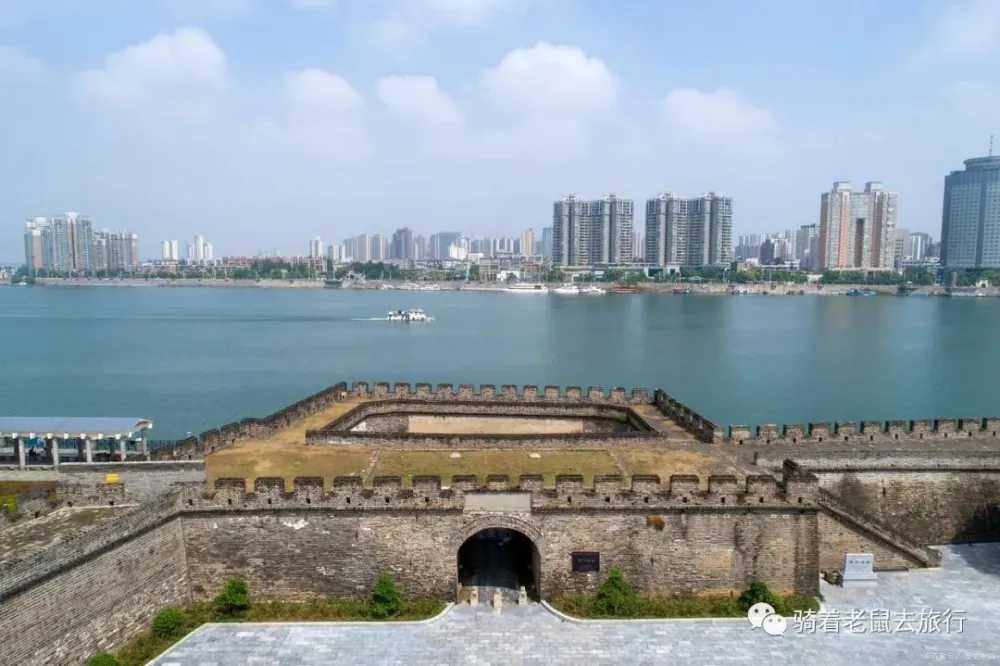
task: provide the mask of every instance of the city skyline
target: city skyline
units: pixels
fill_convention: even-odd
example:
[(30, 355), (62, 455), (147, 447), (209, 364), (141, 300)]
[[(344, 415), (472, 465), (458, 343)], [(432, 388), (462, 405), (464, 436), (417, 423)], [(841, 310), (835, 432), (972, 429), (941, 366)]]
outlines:
[[(999, 48), (997, 3), (880, 0), (837, 8), (846, 30), (827, 37), (814, 35), (820, 7), (778, 0), (768, 13), (716, 0), (666, 10), (660, 3), (636, 2), (624, 9), (592, 4), (567, 13), (568, 0), (468, 0), (458, 3), (388, 0), (383, 3), (338, 2), (306, 10), (291, 2), (158, 0), (150, 4), (54, 1), (49, 3), (7, 2), (0, 9), (0, 96), (20, 101), (0, 109), (0, 182), (7, 184), (0, 216), (14, 224), (42, 211), (81, 209), (109, 226), (129, 228), (151, 242), (178, 236), (176, 228), (195, 229), (232, 254), (252, 254), (260, 248), (289, 247), (313, 236), (340, 238), (362, 229), (392, 233), (399, 209), (414, 211), (404, 225), (425, 236), (443, 227), (475, 235), (511, 234), (524, 227), (543, 228), (554, 194), (609, 191), (640, 202), (652, 192), (675, 191), (696, 197), (707, 182), (740, 201), (733, 233), (743, 234), (815, 222), (815, 194), (836, 180), (881, 179), (907, 202), (898, 224), (913, 231), (939, 234), (941, 175), (969, 157), (985, 155), (1000, 93), (1000, 74), (991, 66)], [(661, 40), (663, 26), (701, 24), (712, 21), (714, 48), (695, 60), (688, 56), (701, 42), (694, 31)], [(20, 256), (16, 239), (2, 234), (0, 258)], [(72, 29), (91, 35), (87, 40), (58, 39)], [(854, 20), (854, 16), (893, 16), (889, 23)], [(72, 147), (73, 159), (51, 159)]]

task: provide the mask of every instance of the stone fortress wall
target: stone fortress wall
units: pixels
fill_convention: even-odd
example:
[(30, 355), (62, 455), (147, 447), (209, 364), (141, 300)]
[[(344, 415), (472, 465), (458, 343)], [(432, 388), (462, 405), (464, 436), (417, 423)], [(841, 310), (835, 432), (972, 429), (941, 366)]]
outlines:
[[(661, 390), (612, 388), (608, 393), (601, 387), (588, 388), (526, 385), (522, 388), (515, 385), (484, 385), (461, 384), (456, 388), (453, 384), (399, 383), (377, 382), (370, 386), (367, 382), (341, 382), (263, 418), (248, 418), (181, 440), (151, 452), (154, 460), (198, 459), (207, 454), (248, 440), (266, 438), (340, 401), (353, 400), (376, 401), (412, 401), (460, 403), (490, 403), (499, 415), (518, 415), (518, 405), (542, 404), (549, 405), (651, 405), (697, 439), (706, 443), (756, 446), (778, 444), (881, 443), (899, 441), (939, 441), (960, 439), (995, 440), (1000, 432), (1000, 417), (849, 422), (746, 426), (734, 425), (725, 430)], [(332, 438), (317, 434), (330, 430), (313, 431), (311, 443), (323, 443)]]
[[(815, 593), (820, 571), (839, 568), (846, 552), (874, 552), (878, 569), (937, 566), (941, 558), (927, 544), (1000, 538), (1000, 458), (993, 447), (1000, 418), (796, 426), (733, 426), (727, 432), (659, 390), (494, 386), (367, 383), (341, 383), (261, 419), (246, 419), (154, 451), (155, 462), (62, 464), (59, 471), (59, 504), (66, 507), (101, 506), (129, 507), (91, 532), (72, 533), (25, 561), (0, 565), (0, 616), (13, 619), (0, 626), (0, 664), (76, 664), (99, 647), (119, 645), (162, 606), (209, 598), (229, 575), (246, 575), (258, 595), (287, 598), (366, 593), (377, 572), (390, 571), (408, 594), (455, 595), (457, 550), (467, 537), (489, 527), (508, 527), (527, 535), (537, 547), (543, 596), (593, 592), (604, 574), (571, 572), (573, 551), (600, 551), (602, 572), (619, 565), (642, 590), (676, 593), (737, 592), (754, 576), (783, 591)], [(560, 474), (550, 489), (536, 475), (468, 477), (416, 477), (408, 489), (398, 477), (377, 477), (367, 489), (359, 477), (336, 477), (328, 493), (321, 477), (297, 477), (288, 493), (282, 479), (255, 478), (248, 494), (244, 479), (220, 479), (206, 492), (203, 456), (245, 441), (270, 437), (339, 402), (357, 403), (327, 426), (305, 433), (303, 443), (314, 445), (361, 444), (421, 448), (608, 448), (617, 445), (680, 446), (706, 452), (755, 450), (759, 475), (708, 477), (708, 491), (700, 491), (698, 476), (672, 475), (666, 483), (653, 476), (597, 476), (590, 487), (576, 474)], [(621, 419), (630, 426), (623, 432), (588, 432), (566, 435), (441, 435), (351, 430), (366, 419), (413, 413), (568, 418)], [(941, 450), (888, 451), (867, 445), (900, 446), (924, 441), (936, 442)], [(679, 426), (667, 432), (651, 428), (652, 410)], [(106, 472), (120, 473), (123, 483), (106, 483)], [(960, 451), (963, 443), (978, 444), (980, 452)]]

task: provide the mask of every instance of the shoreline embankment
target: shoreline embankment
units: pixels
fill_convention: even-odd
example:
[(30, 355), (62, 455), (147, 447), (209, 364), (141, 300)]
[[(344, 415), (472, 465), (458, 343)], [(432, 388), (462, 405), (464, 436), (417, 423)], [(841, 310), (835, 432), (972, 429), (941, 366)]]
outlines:
[[(735, 293), (745, 295), (844, 295), (849, 291), (869, 291), (881, 295), (896, 295), (898, 287), (893, 285), (837, 284), (803, 284), (772, 281), (765, 283), (744, 284), (730, 283), (640, 283), (635, 293), (657, 293), (693, 295), (724, 295)], [(259, 280), (196, 279), (128, 278), (38, 278), (34, 286), (66, 288), (105, 287), (124, 288), (242, 288), (265, 289), (323, 289), (326, 285), (323, 279)], [(504, 285), (444, 281), (436, 283), (441, 291), (504, 291)], [(407, 281), (380, 280), (361, 283), (344, 283), (343, 290), (365, 290), (378, 289), (384, 286), (399, 287)], [(942, 286), (916, 287), (911, 293), (917, 295), (947, 295), (947, 289)], [(1000, 296), (1000, 289), (993, 287), (977, 290), (987, 296)], [(546, 284), (550, 288), (559, 287), (558, 283)]]

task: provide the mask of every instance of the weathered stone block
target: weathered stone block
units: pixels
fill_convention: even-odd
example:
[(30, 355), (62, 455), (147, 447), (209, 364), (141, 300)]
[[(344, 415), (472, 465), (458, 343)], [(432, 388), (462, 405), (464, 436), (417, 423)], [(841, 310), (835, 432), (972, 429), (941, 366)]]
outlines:
[(560, 387), (556, 386), (549, 385), (544, 388), (544, 397), (546, 400), (557, 401), (561, 399), (561, 392)]
[(509, 476), (505, 474), (488, 474), (486, 477), (486, 490), (491, 491), (504, 491), (508, 490), (510, 485), (509, 480)]
[(611, 390), (610, 399), (611, 402), (619, 404), (626, 404), (628, 401), (626, 389), (621, 387), (616, 387)]
[(640, 494), (651, 494), (661, 492), (663, 489), (660, 477), (657, 475), (633, 475), (631, 479), (631, 489), (633, 493)]
[(603, 402), (605, 398), (604, 393), (602, 387), (589, 387), (587, 391), (587, 396), (589, 400)]
[(515, 400), (520, 397), (517, 385), (507, 384), (501, 385), (501, 392), (504, 399)]
[(698, 476), (692, 475), (671, 475), (669, 481), (669, 492), (671, 500), (685, 502), (697, 495), (699, 488), (700, 480)]
[(556, 476), (555, 485), (557, 495), (569, 495), (583, 491), (583, 479), (582, 475), (576, 474), (560, 474)]
[(599, 495), (608, 496), (614, 496), (621, 492), (622, 488), (622, 477), (618, 474), (595, 475), (594, 482), (594, 492)]
[(578, 401), (582, 399), (582, 389), (576, 385), (572, 387), (567, 387), (566, 392), (566, 399), (572, 401)]

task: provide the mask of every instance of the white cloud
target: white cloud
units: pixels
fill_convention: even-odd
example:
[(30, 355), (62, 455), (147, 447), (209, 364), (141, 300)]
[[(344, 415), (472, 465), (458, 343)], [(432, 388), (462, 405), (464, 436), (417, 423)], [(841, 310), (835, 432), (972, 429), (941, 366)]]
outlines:
[(227, 83), (227, 60), (225, 55), (208, 34), (197, 28), (188, 27), (169, 34), (161, 34), (148, 41), (127, 48), (106, 57), (102, 68), (83, 72), (77, 76), (77, 85), (81, 92), (98, 102), (113, 107), (159, 113), (167, 113), (191, 119), (205, 120), (214, 112), (218, 96), (225, 90)]
[(7, 80), (23, 81), (41, 78), (45, 73), (45, 67), (41, 61), (28, 55), (19, 49), (12, 47), (0, 45), (0, 81)]
[(233, 17), (245, 15), (257, 9), (259, 0), (159, 0), (160, 4), (170, 10), (186, 15), (207, 15)]
[(362, 96), (345, 79), (321, 69), (312, 68), (288, 73), (284, 76), (283, 89), (284, 101), (291, 112), (296, 115), (315, 118), (328, 118), (340, 113), (359, 109), (365, 104)]
[(389, 76), (379, 80), (376, 85), (376, 93), (380, 100), (392, 110), (402, 114), (414, 115), (433, 122), (447, 124), (455, 124), (463, 122), (463, 114), (453, 99), (439, 88), (436, 80), (429, 76)]
[(1000, 49), (1000, 3), (996, 0), (967, 0), (949, 4), (940, 18), (936, 22), (937, 30), (932, 50), (946, 56), (973, 57), (989, 54)]
[(375, 23), (373, 30), (373, 40), (377, 48), (392, 54), (398, 54), (407, 51), (433, 31), (450, 28), (472, 28), (484, 25), (501, 13), (520, 6), (523, 0), (396, 0), (392, 9)]
[(557, 45), (541, 42), (533, 47), (514, 50), (507, 54), (496, 68), (484, 71), (480, 80), (488, 94), (497, 104), (521, 111), (578, 113), (612, 106), (616, 100), (618, 87), (615, 78), (602, 60), (589, 56), (579, 47)]
[(725, 141), (733, 137), (772, 136), (780, 131), (779, 123), (770, 112), (753, 104), (739, 93), (729, 89), (720, 89), (710, 92), (705, 92), (695, 89), (677, 89), (669, 93), (661, 104), (662, 117), (671, 130), (698, 139), (713, 138)]

